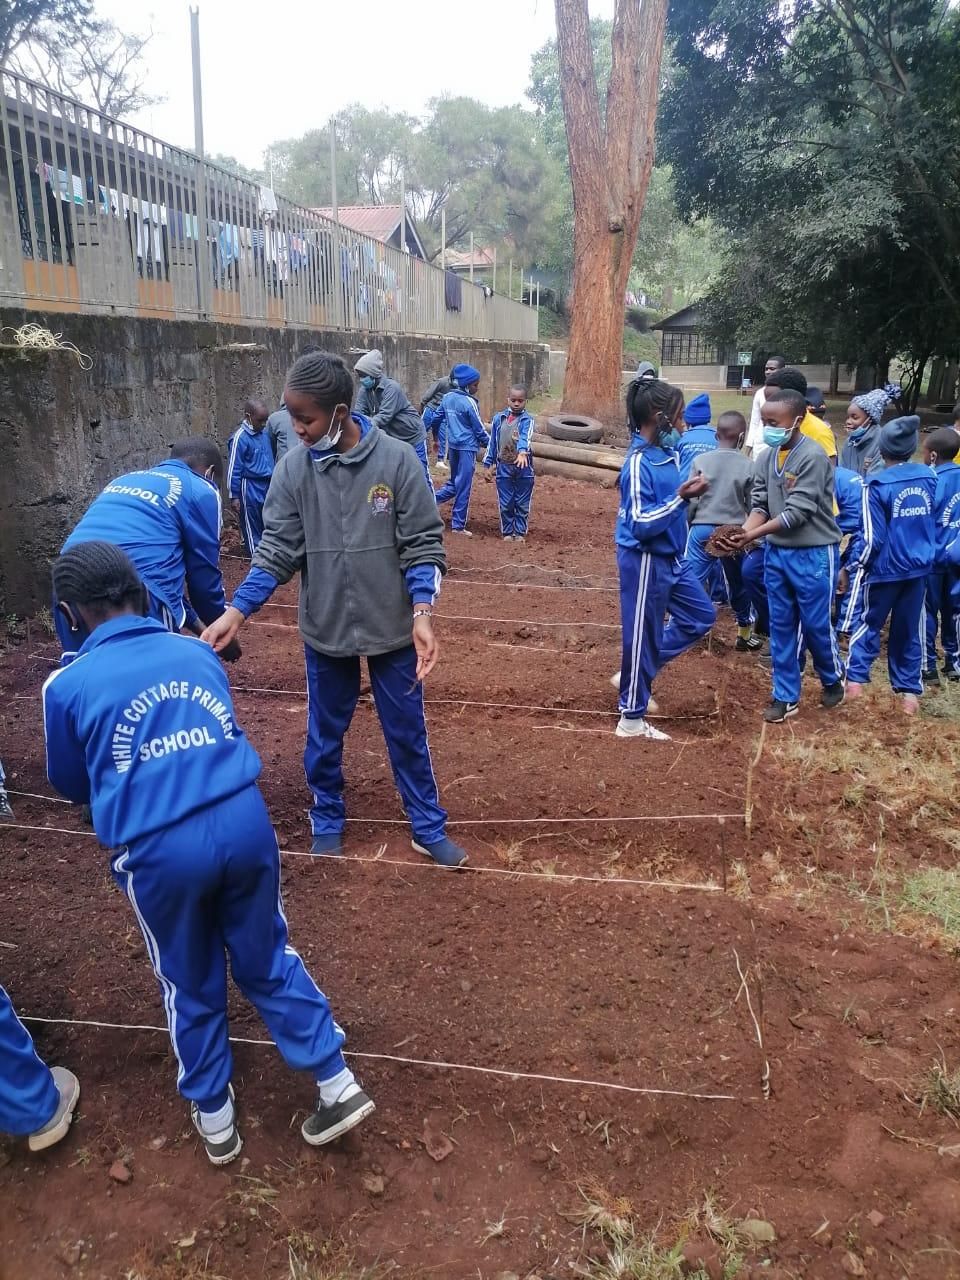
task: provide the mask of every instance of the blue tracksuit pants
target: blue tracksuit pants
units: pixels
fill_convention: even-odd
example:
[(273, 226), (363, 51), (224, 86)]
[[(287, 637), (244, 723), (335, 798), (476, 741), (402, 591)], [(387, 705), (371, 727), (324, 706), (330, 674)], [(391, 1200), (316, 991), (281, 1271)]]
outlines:
[(424, 425), (433, 436), (436, 448), (438, 462), (445, 460), (447, 452), (445, 417), (440, 417), (437, 409), (428, 407), (424, 412), (423, 417)]
[(476, 462), (476, 451), (473, 447), (464, 449), (451, 447), (448, 452), (448, 459), (450, 467), (450, 477), (436, 493), (437, 504), (454, 499), (451, 519), (451, 529), (462, 530), (466, 526)]
[(810, 651), (815, 670), (825, 688), (842, 680), (844, 675), (832, 623), (832, 605), (838, 573), (839, 551), (836, 545), (813, 547), (782, 547), (770, 543), (766, 549), (764, 577), (769, 607), (771, 656), (773, 672), (773, 698), (785, 702), (799, 702), (801, 690), (801, 654), (805, 645)]
[[(862, 622), (864, 597), (864, 571), (860, 569), (851, 571), (847, 591), (837, 597), (836, 630), (849, 636), (856, 631)], [(841, 555), (841, 568), (849, 568), (848, 560), (853, 546), (852, 540)]]
[[(441, 807), (429, 749), (424, 712), (423, 685), (416, 680), (416, 655), (413, 646), (367, 658), (374, 701), (385, 739), (395, 781), (415, 838), (422, 844), (432, 844), (444, 837), (447, 814)], [(314, 836), (341, 833), (345, 824), (344, 777), (342, 769), (343, 741), (358, 702), (360, 687), (360, 657), (333, 658), (305, 646), (308, 699), (308, 724), (304, 766), (314, 802), (309, 815)]]
[(741, 576), (752, 605), (755, 619), (754, 626), (757, 633), (765, 636), (770, 634), (770, 621), (766, 587), (764, 577), (764, 571), (766, 555), (766, 544), (762, 541), (759, 546), (754, 546), (744, 554), (740, 563)]
[(422, 465), (427, 482), (433, 493), (433, 482), (430, 475), (429, 462), (427, 450), (426, 440), (422, 440), (417, 443), (413, 447)]
[(322, 1080), (335, 1076), (345, 1066), (341, 1051), (345, 1033), (335, 1023), (328, 1003), (290, 943), (280, 895), (280, 862), (276, 837), (258, 787), (250, 786), (113, 853), (112, 873), (135, 911), (160, 988), (178, 1068), (177, 1086), (182, 1095), (210, 1113), (225, 1104), (232, 1070), (227, 1014), (227, 956), (234, 981), (263, 1019), (288, 1065)]
[(719, 569), (726, 587), (726, 600), (733, 610), (739, 626), (749, 626), (753, 621), (753, 611), (749, 594), (744, 583), (742, 571), (742, 557), (728, 557), (720, 559), (709, 555), (704, 549), (704, 545), (717, 526), (704, 524), (690, 526), (685, 556), (692, 569), (711, 597), (715, 599), (709, 587), (713, 573)]
[(528, 529), (530, 507), (534, 485), (534, 473), (532, 465), (522, 468), (510, 463), (498, 462), (496, 468), (496, 486), (499, 506), (501, 530), (503, 536), (525, 537)]
[(921, 676), (926, 632), (925, 601), (927, 581), (923, 576), (894, 582), (867, 582), (864, 593), (864, 606), (862, 624), (850, 639), (846, 678), (857, 683), (868, 683), (872, 666), (880, 651), (882, 629), (889, 616), (888, 651), (888, 669), (891, 686), (895, 692), (921, 694), (923, 689)]
[(240, 525), (242, 538), (248, 557), (252, 557), (263, 535), (263, 507), (270, 481), (248, 480), (244, 478), (241, 482), (240, 511)]
[[(717, 612), (689, 563), (684, 559), (617, 547), (617, 559), (619, 576), (622, 629), (621, 677), (619, 706), (622, 713), (631, 718), (643, 716), (646, 711), (653, 680), (661, 668), (688, 648), (712, 628)], [(669, 611), (670, 621), (665, 626), (664, 618)]]
[(945, 670), (960, 670), (960, 654), (957, 647), (960, 642), (960, 617), (953, 604), (951, 591), (956, 575), (950, 572), (934, 572), (926, 578), (926, 624), (924, 670), (935, 670), (937, 666), (937, 648), (938, 630), (942, 645)]
[(53, 1117), (59, 1105), (59, 1094), (50, 1071), (37, 1054), (29, 1033), (17, 1017), (7, 993), (0, 986), (0, 1132), (16, 1136), (26, 1136), (44, 1127)]

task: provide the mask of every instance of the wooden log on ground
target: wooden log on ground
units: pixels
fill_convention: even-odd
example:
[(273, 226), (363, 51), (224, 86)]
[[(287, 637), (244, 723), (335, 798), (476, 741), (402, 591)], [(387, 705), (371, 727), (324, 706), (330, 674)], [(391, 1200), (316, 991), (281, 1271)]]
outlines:
[(549, 439), (543, 440), (535, 436), (532, 446), (534, 457), (561, 462), (601, 468), (619, 472), (622, 468), (626, 455), (619, 455), (607, 449), (591, 449), (585, 446), (563, 443)]
[(614, 488), (618, 483), (618, 473), (608, 468), (558, 461), (548, 458), (538, 458), (535, 471), (539, 475), (547, 475), (599, 485), (604, 488)]

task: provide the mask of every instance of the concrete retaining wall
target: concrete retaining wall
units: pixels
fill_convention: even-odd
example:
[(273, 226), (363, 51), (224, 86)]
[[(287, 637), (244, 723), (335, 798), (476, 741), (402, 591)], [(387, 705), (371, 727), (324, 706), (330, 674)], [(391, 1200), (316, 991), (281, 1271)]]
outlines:
[[(18, 327), (29, 321), (43, 323), (93, 358), (93, 369), (85, 373), (68, 352), (26, 352), (0, 344), (0, 430), (4, 455), (0, 475), (0, 612), (30, 613), (49, 601), (49, 563), (92, 497), (115, 475), (162, 460), (173, 440), (195, 433), (215, 437), (223, 446), (242, 416), (243, 399), (262, 395), (271, 406), (278, 404), (286, 371), (307, 339), (345, 356), (352, 363), (371, 340), (352, 333), (320, 333), (101, 316), (51, 316), (0, 308), (0, 326)], [(467, 360), (481, 372), (480, 399), (485, 420), (504, 403), (511, 382), (525, 381), (532, 395), (549, 389), (548, 347), (503, 342), (438, 340), (394, 336), (381, 339), (387, 372), (404, 385), (414, 403), (429, 385), (455, 363)]]

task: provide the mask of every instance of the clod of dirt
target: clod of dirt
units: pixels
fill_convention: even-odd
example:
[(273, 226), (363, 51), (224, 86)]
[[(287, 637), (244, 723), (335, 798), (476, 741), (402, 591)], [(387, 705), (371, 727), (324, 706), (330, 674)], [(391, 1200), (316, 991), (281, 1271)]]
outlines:
[(370, 1196), (377, 1197), (384, 1195), (386, 1185), (384, 1177), (377, 1174), (370, 1173), (363, 1175), (361, 1181), (364, 1189)]
[(856, 1254), (851, 1251), (847, 1251), (844, 1255), (841, 1261), (841, 1268), (848, 1275), (862, 1277), (866, 1275), (866, 1269), (863, 1262)]
[(723, 1280), (724, 1266), (720, 1250), (715, 1241), (706, 1236), (693, 1236), (684, 1244), (680, 1266), (683, 1275), (700, 1275), (705, 1272), (709, 1280)]
[(149, 1142), (149, 1148), (154, 1151), (160, 1151), (167, 1145), (167, 1138), (164, 1136), (158, 1136)]
[(453, 1143), (444, 1134), (435, 1134), (425, 1119), (422, 1136), (420, 1140), (433, 1160), (439, 1162), (447, 1158), (454, 1150)]
[(58, 1259), (68, 1266), (72, 1267), (77, 1265), (80, 1260), (82, 1249), (82, 1242), (77, 1241), (67, 1244), (61, 1244), (57, 1250), (57, 1255)]
[(776, 1242), (776, 1232), (772, 1224), (764, 1220), (753, 1218), (743, 1220), (740, 1224), (741, 1229), (751, 1240), (756, 1245), (770, 1244)]
[(109, 1177), (115, 1182), (122, 1185), (128, 1184), (132, 1179), (132, 1173), (128, 1166), (120, 1158), (114, 1161), (109, 1170)]
[(875, 1228), (879, 1228), (885, 1221), (885, 1215), (877, 1210), (871, 1210), (867, 1216), (869, 1221)]

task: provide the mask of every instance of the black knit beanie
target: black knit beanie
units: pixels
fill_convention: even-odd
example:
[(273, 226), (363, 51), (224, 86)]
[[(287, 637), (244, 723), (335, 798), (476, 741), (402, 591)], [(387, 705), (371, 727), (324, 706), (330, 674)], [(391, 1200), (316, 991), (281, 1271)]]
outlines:
[(134, 564), (121, 548), (102, 540), (75, 544), (62, 554), (53, 565), (52, 574), (53, 588), (57, 600), (72, 605), (104, 604), (117, 606), (142, 600), (143, 587)]

